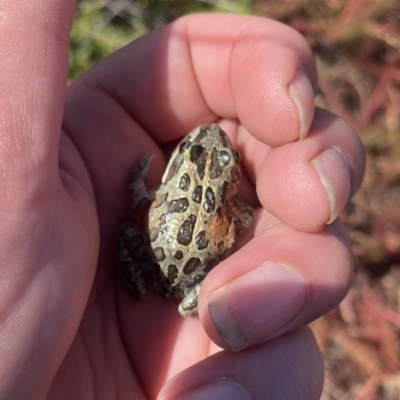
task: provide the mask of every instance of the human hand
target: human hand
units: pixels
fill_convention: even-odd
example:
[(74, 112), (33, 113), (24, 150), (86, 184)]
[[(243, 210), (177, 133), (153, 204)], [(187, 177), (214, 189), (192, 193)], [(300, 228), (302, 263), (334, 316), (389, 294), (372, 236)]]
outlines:
[[(239, 398), (239, 392), (254, 399), (319, 399), (323, 376), (320, 353), (306, 324), (335, 306), (345, 294), (351, 278), (352, 260), (349, 243), (340, 221), (324, 224), (339, 212), (360, 184), (364, 166), (363, 152), (356, 135), (342, 120), (312, 106), (317, 79), (313, 57), (304, 40), (294, 31), (274, 21), (244, 16), (208, 15), (189, 16), (140, 39), (101, 62), (69, 87), (64, 110), (69, 30), (74, 10), (73, 1), (55, 0), (51, 2), (6, 0), (3, 10), (10, 10), (0, 27), (3, 40), (0, 77), (2, 139), (0, 149), (2, 192), (0, 197), (2, 226), (0, 237), (3, 256), (1, 267), (1, 398), (153, 398), (172, 399), (188, 391), (186, 398)], [(182, 319), (177, 312), (177, 303), (149, 291), (141, 304), (128, 297), (115, 273), (115, 245), (119, 219), (127, 213), (127, 186), (131, 172), (145, 154), (155, 154), (148, 186), (158, 185), (169, 144), (199, 124), (215, 121), (228, 133), (242, 155), (244, 173), (243, 196), (258, 207), (254, 238), (211, 272), (203, 283), (199, 303), (199, 318)]]

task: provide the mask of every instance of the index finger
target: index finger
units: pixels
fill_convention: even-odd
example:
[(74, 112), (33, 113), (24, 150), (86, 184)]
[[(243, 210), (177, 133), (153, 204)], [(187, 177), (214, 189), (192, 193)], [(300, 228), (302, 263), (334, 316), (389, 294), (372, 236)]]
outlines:
[(268, 145), (274, 146), (293, 141), (306, 134), (313, 118), (316, 71), (312, 53), (305, 41), (296, 31), (278, 22), (249, 16), (216, 14), (212, 15), (193, 15), (179, 19), (169, 26), (141, 38), (98, 65), (88, 78), (92, 84), (101, 82), (102, 89), (113, 95), (126, 111), (159, 142), (174, 140), (200, 124), (221, 118), (238, 118), (250, 133)]

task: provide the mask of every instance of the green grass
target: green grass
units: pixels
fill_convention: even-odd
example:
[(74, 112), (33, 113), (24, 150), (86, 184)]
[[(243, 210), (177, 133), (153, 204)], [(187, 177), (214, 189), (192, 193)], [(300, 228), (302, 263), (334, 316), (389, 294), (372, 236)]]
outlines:
[[(245, 0), (189, 0), (139, 0), (135, 1), (119, 0), (80, 0), (78, 4), (75, 20), (71, 34), (69, 79), (73, 79), (89, 68), (95, 63), (113, 52), (152, 30), (159, 28), (179, 17), (186, 14), (196, 12), (219, 12), (252, 13), (251, 0)], [(114, 13), (113, 10), (120, 10)]]

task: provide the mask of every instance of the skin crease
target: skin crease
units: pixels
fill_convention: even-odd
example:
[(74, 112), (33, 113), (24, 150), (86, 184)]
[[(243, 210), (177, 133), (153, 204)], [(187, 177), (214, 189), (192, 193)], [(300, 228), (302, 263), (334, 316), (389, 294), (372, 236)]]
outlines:
[[(266, 19), (234, 15), (191, 15), (138, 40), (104, 60), (66, 88), (68, 61), (68, 38), (76, 4), (70, 0), (3, 0), (0, 16), (1, 57), (0, 80), (0, 245), (2, 249), (0, 291), (0, 398), (37, 399), (130, 399), (171, 399), (195, 387), (223, 379), (237, 382), (254, 399), (284, 399), (319, 399), (324, 369), (313, 335), (304, 325), (339, 303), (350, 284), (352, 264), (350, 248), (340, 220), (328, 225), (330, 205), (317, 171), (310, 166), (310, 161), (328, 146), (340, 147), (346, 161), (345, 170), (330, 157), (325, 168), (342, 172), (331, 179), (341, 208), (360, 185), (364, 168), (364, 154), (354, 132), (340, 119), (313, 107), (313, 93), (318, 83), (312, 53), (298, 33), (283, 25)], [(166, 301), (150, 290), (144, 302), (138, 303), (128, 296), (115, 273), (115, 245), (119, 221), (127, 212), (127, 187), (130, 173), (146, 153), (155, 155), (148, 181), (149, 188), (158, 184), (165, 166), (164, 155), (175, 141), (200, 123), (219, 122), (242, 155), (244, 197), (258, 207), (254, 231), (241, 238), (238, 247), (245, 245), (234, 255), (219, 265), (204, 281), (199, 304), (200, 318), (181, 319), (177, 311), (177, 301)], [(207, 303), (213, 291), (247, 273), (269, 260), (284, 262), (305, 278), (305, 297), (301, 311), (284, 323), (258, 329), (249, 349), (233, 353), (218, 347), (229, 347), (220, 339), (210, 318)], [(298, 89), (307, 121), (314, 121), (306, 140), (297, 141), (300, 130), (299, 111), (287, 88), (299, 66), (306, 71), (312, 82)], [(238, 300), (252, 312), (261, 306), (252, 301), (251, 291), (244, 287)], [(274, 283), (262, 282), (264, 292), (273, 291)], [(275, 379), (269, 381), (260, 371), (273, 371)], [(301, 201), (293, 204), (291, 189)], [(267, 187), (274, 187), (273, 197)]]

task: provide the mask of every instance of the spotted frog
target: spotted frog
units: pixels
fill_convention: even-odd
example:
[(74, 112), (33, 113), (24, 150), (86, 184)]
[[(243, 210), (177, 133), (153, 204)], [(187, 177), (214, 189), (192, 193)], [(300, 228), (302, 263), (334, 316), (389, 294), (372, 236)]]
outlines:
[[(131, 208), (130, 221), (122, 224), (118, 251), (120, 264), (126, 288), (136, 299), (141, 299), (145, 293), (146, 283), (156, 288), (163, 296), (182, 299), (178, 310), (183, 317), (197, 315), (197, 301), (201, 283), (209, 271), (231, 254), (236, 234), (242, 234), (250, 228), (254, 220), (253, 209), (242, 201), (238, 193), (240, 184), (239, 153), (233, 149), (228, 137), (215, 123), (198, 127), (184, 137), (173, 152), (162, 178), (162, 184), (156, 189), (147, 191), (144, 183), (152, 157), (146, 156), (135, 170), (129, 188)], [(143, 206), (146, 210), (145, 227), (140, 227), (134, 223), (134, 217)]]

